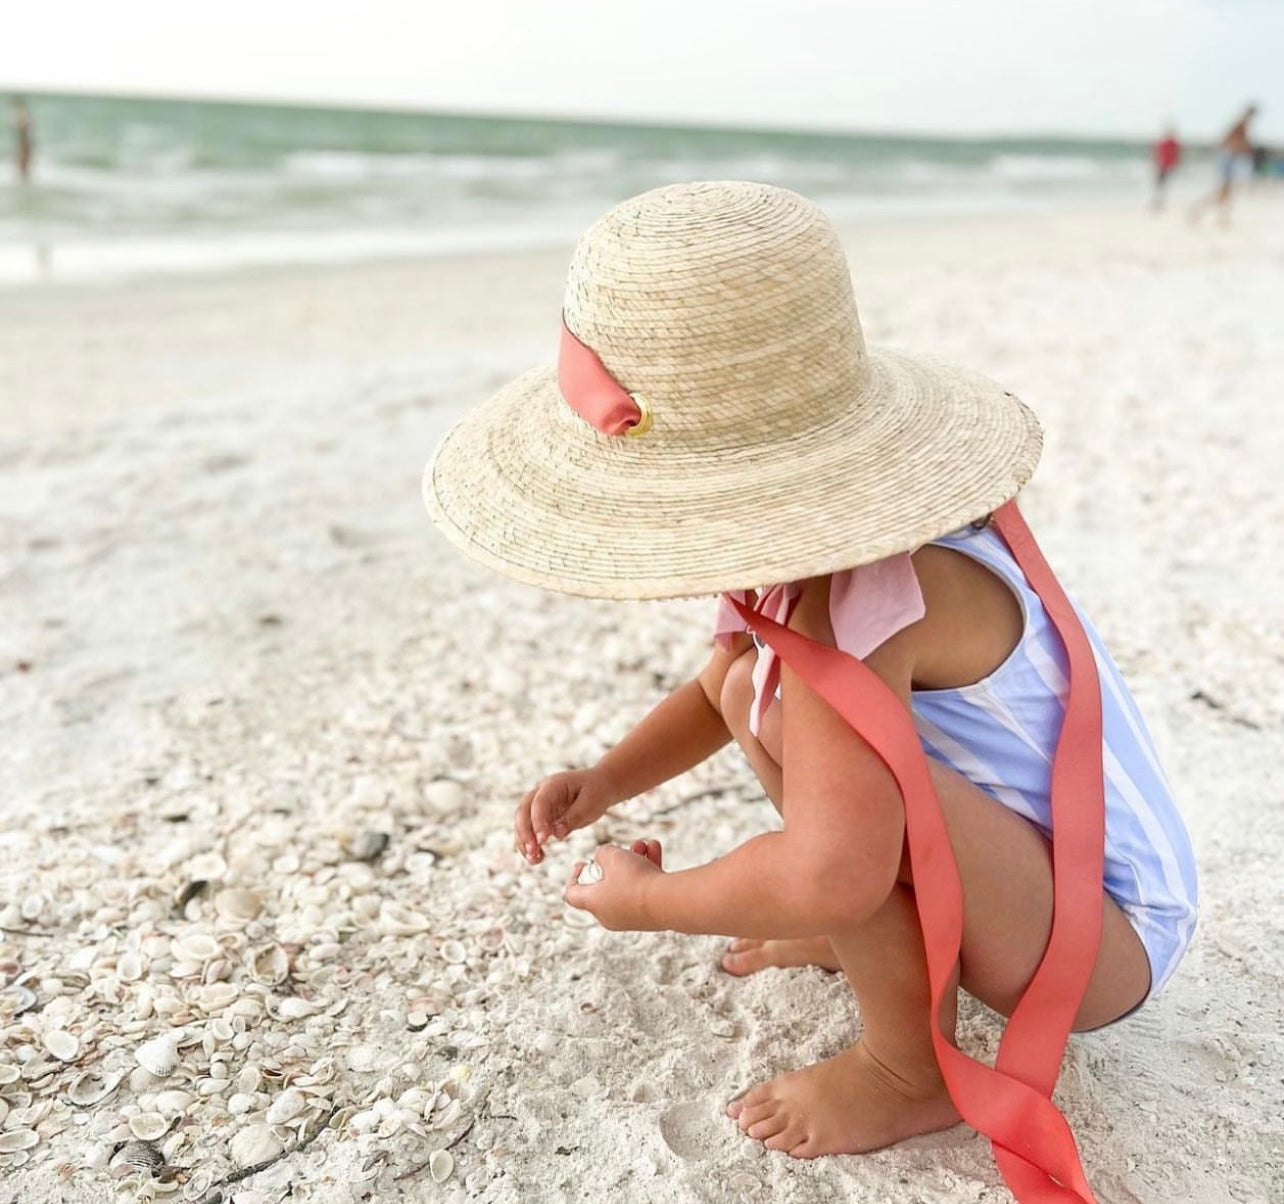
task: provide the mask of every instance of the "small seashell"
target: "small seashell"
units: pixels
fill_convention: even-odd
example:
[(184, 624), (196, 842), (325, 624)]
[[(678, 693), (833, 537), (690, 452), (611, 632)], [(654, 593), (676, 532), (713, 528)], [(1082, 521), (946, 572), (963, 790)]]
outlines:
[(266, 1124), (251, 1124), (239, 1130), (232, 1138), (229, 1144), (229, 1152), (233, 1161), (241, 1168), (255, 1165), (273, 1158), (283, 1151), (284, 1145)]
[(144, 963), (142, 958), (138, 953), (127, 952), (118, 959), (116, 969), (117, 976), (121, 981), (128, 982), (138, 981), (144, 974)]
[(229, 1097), (227, 1103), (227, 1110), (233, 1115), (242, 1115), (252, 1110), (254, 1106), (254, 1100), (252, 1094), (240, 1092), (236, 1092)]
[(80, 1051), (80, 1042), (78, 1037), (62, 1029), (54, 1029), (44, 1035), (44, 1044), (49, 1053), (62, 1062), (71, 1062), (75, 1061)]
[(425, 917), (401, 905), (385, 900), (380, 909), (378, 925), (381, 932), (391, 935), (415, 935), (428, 931), (429, 923)]
[(256, 918), (262, 910), (262, 899), (257, 893), (249, 889), (229, 887), (219, 891), (216, 895), (214, 901), (215, 908), (219, 915), (227, 919), (248, 921)]
[(423, 788), (422, 797), (429, 810), (439, 815), (451, 814), (458, 811), (464, 799), (464, 791), (462, 785), (453, 779), (445, 778), (438, 778), (427, 783)]
[(267, 1123), (271, 1125), (278, 1125), (287, 1123), (295, 1118), (305, 1109), (307, 1102), (303, 1094), (298, 1090), (291, 1088), (281, 1093), (273, 1102), (266, 1112)]
[(194, 1098), (189, 1092), (177, 1089), (173, 1089), (159, 1092), (155, 1098), (155, 1110), (163, 1115), (172, 1117), (182, 1114), (188, 1106), (192, 1103)]
[(38, 998), (35, 992), (23, 985), (13, 984), (0, 991), (0, 1005), (8, 1005), (5, 1010), (16, 1016), (30, 1009), (36, 1005)]
[(79, 1107), (89, 1107), (102, 1101), (114, 1092), (123, 1078), (121, 1074), (106, 1074), (99, 1070), (88, 1070), (77, 1076), (69, 1086), (67, 1094), (72, 1103)]
[(334, 1059), (330, 1057), (323, 1057), (313, 1064), (306, 1075), (299, 1076), (295, 1083), (299, 1086), (318, 1086), (326, 1084), (333, 1080), (336, 1068)]
[(180, 1033), (168, 1033), (152, 1039), (139, 1046), (135, 1052), (136, 1061), (151, 1074), (159, 1078), (169, 1077), (177, 1067), (179, 1062), (178, 1049)]
[(285, 980), (289, 972), (289, 958), (280, 945), (272, 944), (263, 947), (252, 953), (249, 960), (250, 975), (257, 983), (273, 986), (278, 985)]
[(185, 1199), (194, 1201), (204, 1199), (210, 1191), (214, 1178), (214, 1172), (206, 1167), (200, 1167), (191, 1172), (183, 1189), (183, 1195)]
[(447, 940), (440, 946), (440, 952), (444, 961), (451, 964), (463, 964), (467, 959), (467, 951), (462, 943), (456, 940)]
[(447, 1150), (443, 1149), (434, 1152), (431, 1156), (429, 1162), (429, 1169), (432, 1180), (437, 1183), (442, 1183), (451, 1175), (454, 1165), (453, 1155)]
[(222, 950), (216, 938), (207, 933), (196, 931), (174, 938), (171, 944), (174, 957), (181, 962), (202, 964), (215, 956)]
[(146, 1172), (154, 1176), (165, 1167), (165, 1159), (158, 1148), (146, 1140), (136, 1140), (125, 1143), (113, 1160), (114, 1163), (120, 1163)]
[(428, 1014), (421, 1010), (412, 1010), (407, 1015), (407, 1027), (410, 1032), (419, 1032), (426, 1028), (429, 1022), (430, 1018)]
[(219, 880), (225, 876), (229, 867), (222, 855), (217, 852), (207, 852), (191, 858), (187, 865), (188, 871), (193, 879)]
[(314, 1014), (320, 1009), (316, 1003), (298, 996), (286, 996), (274, 1004), (270, 1000), (268, 1010), (270, 1015), (278, 1019), (300, 1019)]
[(211, 984), (228, 979), (232, 976), (235, 966), (226, 958), (219, 957), (212, 960), (206, 964), (201, 977), (204, 983)]
[(152, 1090), (158, 1081), (157, 1077), (145, 1068), (137, 1065), (129, 1074), (129, 1089), (136, 1095)]
[(20, 906), (20, 913), (23, 920), (33, 921), (39, 917), (43, 909), (45, 901), (42, 895), (31, 895), (24, 898)]
[(142, 1112), (128, 1118), (128, 1126), (132, 1134), (141, 1141), (156, 1141), (163, 1137), (170, 1127), (170, 1123), (164, 1116), (154, 1112)]
[(228, 1010), (233, 1017), (241, 1017), (256, 1021), (261, 1018), (265, 1009), (262, 1000), (256, 997), (246, 996), (236, 1001)]
[(389, 833), (378, 831), (363, 831), (354, 836), (347, 844), (347, 852), (353, 860), (364, 862), (373, 862), (383, 854), (390, 842)]
[(225, 982), (215, 982), (204, 986), (195, 994), (194, 1000), (201, 1009), (207, 1013), (221, 1011), (233, 1002), (241, 993), (240, 989), (236, 984)]
[(590, 859), (584, 863), (576, 880), (578, 884), (594, 884), (602, 881), (604, 874), (601, 866), (594, 858)]
[(33, 1148), (39, 1143), (38, 1135), (34, 1130), (25, 1128), (14, 1128), (0, 1134), (0, 1153), (12, 1153)]
[(40, 1056), (34, 1056), (22, 1066), (22, 1077), (31, 1087), (43, 1087), (52, 1075), (56, 1073), (59, 1068), (56, 1062), (48, 1060)]
[(357, 1111), (350, 1106), (346, 1106), (333, 1113), (329, 1121), (328, 1127), (341, 1134), (346, 1132), (352, 1119)]

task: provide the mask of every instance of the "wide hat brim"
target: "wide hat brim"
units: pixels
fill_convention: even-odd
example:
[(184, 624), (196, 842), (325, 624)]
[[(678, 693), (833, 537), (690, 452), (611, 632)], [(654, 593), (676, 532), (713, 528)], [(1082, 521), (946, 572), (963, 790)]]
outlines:
[(1037, 419), (1018, 399), (988, 379), (922, 358), (870, 350), (867, 374), (851, 406), (826, 423), (779, 441), (728, 438), (726, 446), (666, 447), (657, 417), (657, 439), (602, 435), (572, 411), (559, 393), (554, 366), (532, 369), (459, 421), (440, 443), (423, 476), (424, 500), (433, 519), (447, 537), (476, 561), (521, 582), (579, 596), (639, 600), (713, 594), (818, 576), (908, 551), (985, 516), (1016, 494), (1035, 469), (1043, 441)]

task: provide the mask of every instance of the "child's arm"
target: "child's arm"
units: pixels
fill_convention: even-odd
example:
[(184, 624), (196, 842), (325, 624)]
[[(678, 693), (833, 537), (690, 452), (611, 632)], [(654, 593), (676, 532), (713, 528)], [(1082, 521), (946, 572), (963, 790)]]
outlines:
[[(877, 754), (820, 698), (783, 665), (782, 686), (784, 830), (755, 837), (705, 866), (664, 874), (650, 858), (607, 846), (596, 854), (604, 875), (600, 883), (568, 886), (567, 902), (591, 910), (606, 927), (660, 929), (749, 937), (782, 937), (820, 935), (874, 913), (894, 886), (904, 833), (904, 810), (896, 784)], [(912, 629), (906, 629), (867, 658), (867, 662), (907, 704), (915, 646)], [(827, 613), (827, 590), (808, 590), (789, 625), (804, 634), (833, 644)]]
[(716, 646), (706, 666), (697, 677), (674, 690), (591, 768), (550, 775), (524, 797), (515, 817), (518, 847), (532, 864), (543, 858), (542, 845), (552, 836), (563, 838), (571, 831), (595, 822), (609, 807), (643, 793), (701, 763), (732, 738), (719, 710), (722, 685), (730, 665), (751, 643), (746, 635), (737, 635), (728, 647)]

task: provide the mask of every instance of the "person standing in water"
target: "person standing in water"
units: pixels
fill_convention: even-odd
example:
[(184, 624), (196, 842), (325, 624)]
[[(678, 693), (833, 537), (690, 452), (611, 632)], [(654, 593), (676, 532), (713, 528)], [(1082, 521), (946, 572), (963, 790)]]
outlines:
[(1183, 149), (1173, 126), (1169, 125), (1165, 130), (1163, 137), (1155, 145), (1152, 152), (1155, 169), (1155, 186), (1152, 207), (1157, 211), (1164, 207), (1168, 180), (1179, 164)]
[(1253, 148), (1249, 136), (1249, 127), (1258, 112), (1256, 104), (1249, 104), (1220, 142), (1216, 162), (1219, 183), (1214, 191), (1196, 202), (1190, 211), (1190, 219), (1195, 222), (1210, 205), (1217, 205), (1224, 225), (1229, 222), (1230, 206), (1236, 180), (1251, 169)]
[(19, 182), (26, 185), (30, 180), (34, 146), (30, 112), (23, 98), (17, 96), (11, 103), (11, 122), (14, 132), (14, 143), (15, 165)]

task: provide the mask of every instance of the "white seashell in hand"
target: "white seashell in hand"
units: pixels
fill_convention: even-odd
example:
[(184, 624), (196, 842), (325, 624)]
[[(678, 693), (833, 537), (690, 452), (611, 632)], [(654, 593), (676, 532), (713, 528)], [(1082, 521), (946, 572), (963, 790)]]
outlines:
[(601, 882), (604, 876), (604, 871), (600, 865), (595, 859), (591, 859), (583, 865), (577, 878), (577, 884), (587, 885)]

